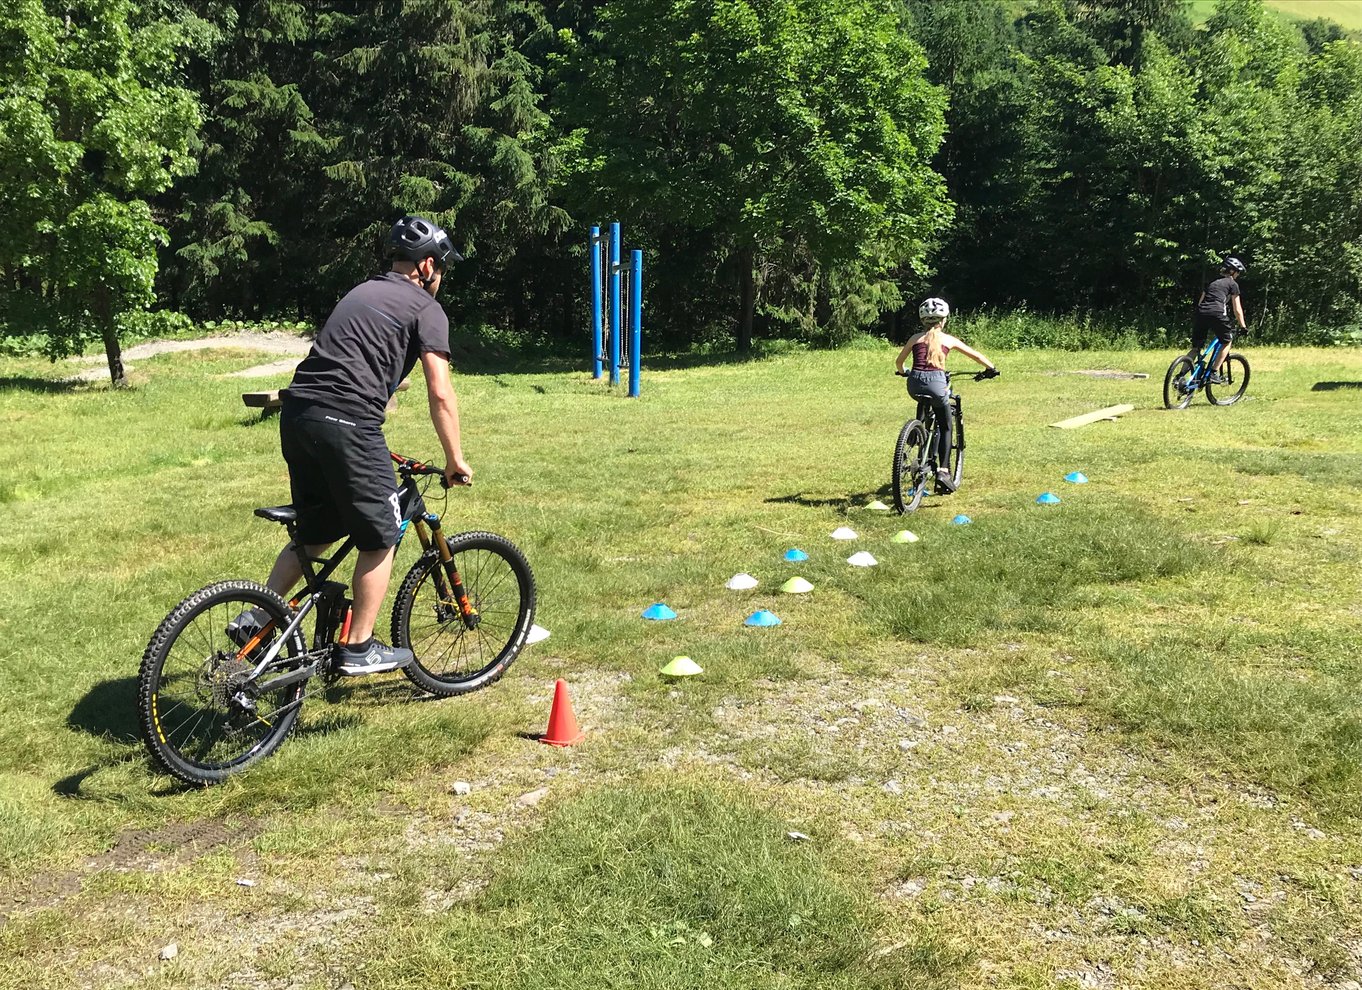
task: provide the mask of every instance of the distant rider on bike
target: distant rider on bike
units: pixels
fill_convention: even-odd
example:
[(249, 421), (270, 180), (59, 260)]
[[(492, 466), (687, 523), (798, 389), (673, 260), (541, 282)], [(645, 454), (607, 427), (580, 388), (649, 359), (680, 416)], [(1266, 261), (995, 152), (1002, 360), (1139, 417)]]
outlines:
[(1207, 342), (1208, 334), (1215, 333), (1222, 345), (1207, 380), (1214, 385), (1226, 384), (1220, 370), (1229, 354), (1235, 328), (1247, 329), (1241, 299), (1241, 291), (1237, 279), (1247, 271), (1240, 259), (1228, 255), (1221, 263), (1218, 277), (1207, 285), (1199, 296), (1194, 316), (1192, 346), (1189, 356), (1194, 361)]
[(950, 315), (949, 305), (942, 299), (934, 297), (924, 300), (918, 311), (924, 330), (910, 337), (896, 358), (896, 372), (903, 375), (905, 362), (911, 354), (913, 366), (906, 376), (908, 393), (915, 399), (929, 403), (935, 411), (938, 426), (936, 478), (939, 490), (948, 493), (954, 492), (956, 487), (947, 466), (954, 432), (953, 406), (947, 399), (949, 378), (945, 368), (946, 356), (955, 349), (996, 374), (996, 368), (990, 360), (943, 330)]
[[(446, 266), (461, 259), (446, 231), (427, 219), (407, 215), (392, 226), (386, 247), (392, 270), (355, 286), (335, 307), (281, 398), (280, 443), (289, 470), (292, 501), (298, 516), (298, 537), (310, 557), (320, 557), (332, 543), (350, 535), (359, 551), (353, 579), (354, 597), (348, 644), (338, 647), (337, 670), (349, 675), (385, 672), (411, 664), (413, 651), (386, 645), (372, 638), (378, 611), (388, 586), (401, 523), (394, 474), (382, 428), (389, 399), (419, 361), (427, 384), (430, 415), (444, 452), (446, 482), (464, 485), (473, 473), (463, 457), (457, 402), (449, 374), (450, 345), (448, 317), (435, 300)], [(279, 555), (266, 584), (285, 598), (303, 577), (292, 541)], [(268, 617), (255, 616), (252, 609), (229, 624), (227, 633), (240, 644), (248, 640)]]

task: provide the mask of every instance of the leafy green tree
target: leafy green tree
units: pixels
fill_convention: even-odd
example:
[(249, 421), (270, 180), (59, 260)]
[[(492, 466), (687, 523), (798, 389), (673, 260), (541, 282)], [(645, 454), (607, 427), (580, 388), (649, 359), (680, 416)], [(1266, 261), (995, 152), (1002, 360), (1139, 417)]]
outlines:
[(444, 297), (457, 318), (472, 322), (515, 290), (512, 276), (517, 250), (537, 238), (552, 238), (566, 228), (569, 218), (549, 201), (549, 122), (538, 86), (539, 69), (526, 57), (525, 48), (544, 28), (543, 14), (537, 3), (505, 0), (349, 0), (329, 4), (319, 23), (319, 50), (327, 69), (313, 83), (311, 104), (322, 109), (316, 126), (329, 144), (315, 210), (322, 292), (333, 296), (370, 270), (391, 222), (404, 213), (421, 213), (445, 224), (469, 261), (453, 270)]
[[(728, 296), (739, 349), (750, 349), (759, 302), (769, 317), (824, 327), (857, 322), (898, 301), (889, 275), (901, 267), (925, 267), (928, 244), (950, 215), (942, 184), (929, 165), (943, 132), (942, 95), (925, 80), (922, 50), (902, 32), (891, 4), (874, 0), (715, 0), (642, 0), (604, 6), (586, 35), (564, 32), (554, 99), (569, 161), (568, 204), (577, 215), (614, 216), (639, 229), (665, 258), (699, 259), (714, 272), (731, 272), (732, 282), (713, 278), (690, 283)], [(857, 290), (852, 311), (842, 310), (849, 286)]]
[(157, 201), (168, 215), (169, 246), (162, 252), (159, 291), (179, 309), (204, 317), (297, 315), (303, 274), (315, 264), (315, 252), (303, 234), (313, 207), (312, 191), (318, 188), (327, 143), (318, 132), (306, 91), (313, 59), (309, 43), (314, 32), (314, 11), (297, 0), (161, 0), (165, 15), (195, 28), (185, 81), (201, 96), (205, 120), (192, 149), (199, 168)]
[(165, 238), (146, 201), (190, 169), (189, 141), (199, 119), (193, 94), (174, 84), (180, 33), (165, 21), (131, 24), (132, 0), (12, 0), (0, 11), (0, 230), (0, 318), (11, 327), (46, 332), (52, 357), (79, 350), (92, 339), (103, 340), (113, 384), (126, 385), (118, 336), (152, 304), (157, 244)]

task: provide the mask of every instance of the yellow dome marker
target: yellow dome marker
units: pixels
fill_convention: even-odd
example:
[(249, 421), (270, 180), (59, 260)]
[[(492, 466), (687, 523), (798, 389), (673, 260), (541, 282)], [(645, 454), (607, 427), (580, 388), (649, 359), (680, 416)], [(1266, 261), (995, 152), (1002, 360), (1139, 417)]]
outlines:
[(681, 677), (699, 675), (704, 670), (688, 656), (678, 656), (661, 668), (659, 673), (663, 676), (670, 677)]

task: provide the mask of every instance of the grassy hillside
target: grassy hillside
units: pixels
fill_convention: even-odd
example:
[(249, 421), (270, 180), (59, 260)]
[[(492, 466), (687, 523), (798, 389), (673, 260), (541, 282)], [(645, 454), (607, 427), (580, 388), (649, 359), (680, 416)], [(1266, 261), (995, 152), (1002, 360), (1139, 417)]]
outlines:
[[(1332, 20), (1349, 31), (1362, 31), (1362, 0), (1265, 0), (1267, 6), (1293, 18), (1307, 20), (1323, 17)], [(1195, 19), (1199, 22), (1204, 21), (1214, 10), (1216, 0), (1189, 0), (1189, 6)]]
[[(1362, 979), (1362, 726), (1356, 702), (1362, 690), (1362, 440), (1355, 427), (1362, 358), (1356, 350), (1250, 349), (1255, 375), (1242, 405), (1162, 411), (1157, 393), (1170, 352), (1002, 353), (997, 381), (960, 381), (970, 428), (964, 488), (904, 519), (866, 507), (886, 492), (892, 443), (909, 408), (887, 344), (833, 353), (774, 353), (759, 361), (650, 360), (639, 401), (612, 394), (578, 370), (544, 367), (456, 377), (476, 486), (449, 496), (447, 526), (502, 531), (526, 549), (538, 577), (545, 642), (530, 647), (497, 686), (462, 699), (424, 702), (400, 675), (346, 681), (308, 700), (297, 734), (257, 770), (210, 791), (184, 791), (152, 772), (138, 742), (132, 682), (153, 627), (190, 590), (219, 578), (264, 576), (281, 533), (250, 510), (287, 497), (276, 428), (241, 407), (239, 392), (285, 381), (223, 377), (275, 356), (225, 349), (139, 359), (127, 393), (58, 382), (71, 368), (0, 360), (0, 880), (0, 987), (633, 988), (1315, 987)], [(536, 744), (556, 677), (568, 680), (587, 739), (566, 751)], [(388, 423), (393, 449), (424, 457), (437, 450), (418, 380)], [(1117, 402), (1137, 406), (1120, 420), (1062, 432), (1045, 424)], [(669, 684), (656, 671), (679, 653), (704, 667), (701, 677)], [(741, 620), (758, 607), (778, 612), (783, 626), (750, 630)], [(660, 600), (680, 613), (674, 622), (645, 623), (639, 612)], [(815, 585), (809, 596), (775, 590), (796, 572)], [(740, 570), (762, 582), (750, 593), (723, 587)], [(1080, 372), (1110, 367), (1149, 379), (1101, 379)], [(871, 551), (878, 567), (848, 567), (854, 550)], [(781, 556), (795, 545), (811, 554), (797, 569)], [(849, 545), (828, 538), (841, 525), (859, 533)], [(890, 542), (906, 526), (920, 542)]]

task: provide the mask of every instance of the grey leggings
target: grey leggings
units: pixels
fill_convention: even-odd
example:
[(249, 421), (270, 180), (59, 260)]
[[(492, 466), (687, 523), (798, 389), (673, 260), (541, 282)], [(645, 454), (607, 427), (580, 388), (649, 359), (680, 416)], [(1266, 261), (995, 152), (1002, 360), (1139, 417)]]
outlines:
[(938, 426), (936, 455), (938, 468), (946, 468), (949, 463), (949, 454), (954, 430), (953, 405), (947, 400), (949, 377), (945, 371), (924, 371), (912, 370), (907, 377), (907, 388), (910, 396), (931, 406), (935, 413)]

